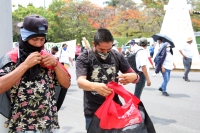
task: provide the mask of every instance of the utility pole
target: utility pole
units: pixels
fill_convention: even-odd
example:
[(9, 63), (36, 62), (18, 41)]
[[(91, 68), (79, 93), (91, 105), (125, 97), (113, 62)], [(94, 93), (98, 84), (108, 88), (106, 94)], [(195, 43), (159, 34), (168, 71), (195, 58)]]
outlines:
[[(12, 35), (12, 4), (11, 0), (0, 0), (0, 26), (1, 24), (0, 33), (0, 41), (1, 39), (0, 48), (0, 56), (1, 58), (4, 54), (12, 49), (13, 42)], [(6, 121), (5, 117), (0, 114), (0, 132), (4, 133), (8, 132), (8, 128), (4, 128), (4, 126), (3, 126), (5, 121)]]

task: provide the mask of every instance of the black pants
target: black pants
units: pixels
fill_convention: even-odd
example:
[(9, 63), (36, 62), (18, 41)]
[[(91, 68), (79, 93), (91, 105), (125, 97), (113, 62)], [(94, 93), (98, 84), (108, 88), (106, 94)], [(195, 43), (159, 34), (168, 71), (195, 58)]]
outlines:
[(140, 99), (140, 97), (142, 93), (143, 89), (145, 85), (146, 79), (143, 73), (144, 72), (139, 72), (138, 74), (140, 77), (139, 81), (136, 83), (134, 95), (138, 98)]
[(185, 80), (188, 80), (188, 75), (190, 71), (192, 63), (192, 58), (183, 58), (184, 72), (184, 76)]

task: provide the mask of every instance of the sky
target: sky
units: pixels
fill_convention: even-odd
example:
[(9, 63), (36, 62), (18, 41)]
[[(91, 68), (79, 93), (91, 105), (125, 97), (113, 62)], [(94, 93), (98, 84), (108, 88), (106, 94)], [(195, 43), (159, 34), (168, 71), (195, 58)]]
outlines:
[[(12, 0), (12, 4), (14, 4), (16, 6), (19, 4), (26, 7), (28, 4), (29, 3), (34, 3), (32, 4), (36, 7), (44, 6), (44, 2), (45, 4), (45, 6), (48, 7), (48, 5), (53, 1), (51, 0)], [(98, 5), (103, 6), (103, 2), (107, 0), (90, 0), (91, 2)], [(140, 3), (142, 1), (140, 0), (134, 0), (136, 3)]]

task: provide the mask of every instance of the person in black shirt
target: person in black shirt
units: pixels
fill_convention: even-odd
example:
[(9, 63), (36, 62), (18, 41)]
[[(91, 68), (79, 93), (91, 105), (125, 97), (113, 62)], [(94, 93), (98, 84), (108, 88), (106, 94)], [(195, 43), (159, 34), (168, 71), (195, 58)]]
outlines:
[[(105, 100), (105, 97), (111, 94), (112, 93), (112, 89), (108, 88), (106, 85), (108, 82), (107, 78), (104, 74), (100, 66), (95, 58), (91, 52), (93, 52), (102, 64), (109, 76), (112, 81), (118, 82), (125, 85), (129, 83), (137, 83), (139, 79), (139, 77), (132, 69), (127, 61), (121, 53), (114, 50), (110, 50), (112, 49), (113, 42), (114, 40), (112, 35), (109, 30), (105, 29), (100, 29), (95, 33), (94, 38), (93, 46), (92, 50), (87, 51), (82, 54), (77, 58), (76, 63), (76, 69), (77, 81), (79, 88), (83, 89), (84, 91), (84, 113), (86, 120), (86, 130), (87, 130), (94, 114), (97, 109), (102, 105)], [(115, 95), (114, 99), (117, 103), (121, 104), (118, 95)], [(117, 75), (120, 70), (122, 74), (119, 76)]]

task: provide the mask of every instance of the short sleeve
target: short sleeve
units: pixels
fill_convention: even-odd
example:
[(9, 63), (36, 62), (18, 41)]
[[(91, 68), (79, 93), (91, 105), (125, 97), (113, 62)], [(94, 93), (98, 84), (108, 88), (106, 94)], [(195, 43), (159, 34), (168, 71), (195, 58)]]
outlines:
[(147, 59), (148, 59), (146, 50), (142, 50), (137, 53), (139, 58), (138, 62), (139, 61), (140, 62), (140, 66), (144, 66), (147, 65), (145, 66), (149, 65), (147, 63)]
[(124, 55), (123, 55), (120, 53), (116, 51), (114, 52), (115, 54), (115, 56), (116, 54), (119, 62), (119, 69), (122, 73), (126, 73), (130, 68), (130, 66), (127, 60), (128, 59), (125, 59)]
[(76, 60), (76, 73), (77, 79), (81, 76), (87, 76), (87, 74), (89, 66), (89, 61), (88, 54), (89, 53), (85, 52), (84, 53), (78, 56)]
[(11, 72), (14, 68), (15, 67), (13, 62), (11, 62), (7, 64), (1, 68), (0, 69), (0, 76), (3, 76)]

